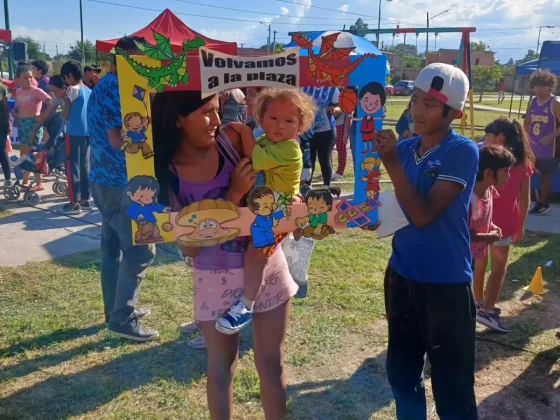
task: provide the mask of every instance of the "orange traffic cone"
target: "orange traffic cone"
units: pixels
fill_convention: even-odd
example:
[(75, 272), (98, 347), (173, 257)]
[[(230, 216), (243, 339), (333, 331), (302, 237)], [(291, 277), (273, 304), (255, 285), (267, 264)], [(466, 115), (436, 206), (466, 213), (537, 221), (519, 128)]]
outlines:
[(548, 292), (548, 290), (544, 288), (544, 285), (541, 267), (538, 267), (529, 286), (524, 287), (523, 290), (530, 292), (536, 295), (542, 295)]

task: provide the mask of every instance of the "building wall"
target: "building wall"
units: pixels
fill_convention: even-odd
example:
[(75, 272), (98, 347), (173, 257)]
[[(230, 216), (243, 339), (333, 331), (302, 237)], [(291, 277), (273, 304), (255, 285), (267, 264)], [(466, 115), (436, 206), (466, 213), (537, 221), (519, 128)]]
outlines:
[[(428, 64), (439, 62), (449, 64), (456, 65), (458, 60), (459, 52), (458, 50), (443, 49), (439, 51), (434, 53), (428, 53)], [(490, 52), (471, 52), (471, 62), (472, 66), (477, 65), (492, 66), (494, 63), (494, 53)]]

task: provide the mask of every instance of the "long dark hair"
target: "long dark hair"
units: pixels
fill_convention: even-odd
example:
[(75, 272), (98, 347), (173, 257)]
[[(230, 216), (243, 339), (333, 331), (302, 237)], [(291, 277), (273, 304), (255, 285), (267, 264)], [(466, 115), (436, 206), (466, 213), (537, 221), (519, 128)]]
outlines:
[(179, 147), (181, 135), (180, 130), (177, 126), (177, 121), (180, 116), (186, 117), (214, 98), (213, 95), (201, 100), (201, 91), (176, 91), (174, 92), (162, 92), (155, 95), (151, 106), (152, 112), (152, 127), (153, 133), (154, 155), (155, 174), (161, 188), (159, 202), (163, 204), (170, 205), (170, 194), (171, 188), (169, 166)]
[(527, 135), (522, 125), (516, 120), (511, 121), (504, 117), (500, 117), (486, 126), (485, 131), (488, 134), (499, 135), (501, 132), (505, 138), (504, 146), (514, 155), (517, 164), (521, 164), (534, 166), (535, 157), (531, 149)]

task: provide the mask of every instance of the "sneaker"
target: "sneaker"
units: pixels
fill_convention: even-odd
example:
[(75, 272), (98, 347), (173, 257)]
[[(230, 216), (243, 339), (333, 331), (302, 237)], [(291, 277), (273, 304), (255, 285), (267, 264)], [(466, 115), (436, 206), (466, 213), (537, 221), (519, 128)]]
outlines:
[(496, 331), (508, 334), (509, 330), (503, 326), (500, 320), (500, 315), (497, 311), (493, 310), (489, 310), (487, 311), (481, 308), (477, 312), (476, 321), (481, 324), (486, 326)]
[(312, 187), (306, 184), (302, 184), (300, 188), (300, 193), (304, 198), (312, 189)]
[(338, 173), (334, 173), (331, 178), (333, 181), (336, 180), (344, 178), (344, 176)]
[(4, 187), (12, 187), (12, 181), (8, 179), (4, 181)]
[(91, 210), (92, 207), (90, 201), (88, 200), (83, 200), (85, 201), (80, 201), (80, 203), (79, 203), (82, 210)]
[(541, 203), (537, 202), (530, 211), (529, 214), (536, 215), (544, 215), (550, 212), (550, 207), (547, 203), (546, 205)]
[(112, 335), (123, 338), (138, 342), (146, 342), (151, 341), (157, 338), (159, 334), (157, 331), (148, 328), (141, 325), (137, 318), (133, 317), (128, 323), (123, 325), (119, 324), (111, 323), (108, 328), (108, 332)]
[[(150, 309), (144, 308), (134, 309), (134, 317), (136, 317), (138, 319), (144, 318), (145, 317), (151, 314), (151, 313)], [(105, 323), (108, 324), (110, 320), (108, 316), (106, 316), (105, 319)]]
[(221, 316), (216, 323), (216, 329), (221, 332), (229, 335), (237, 333), (252, 321), (253, 316), (253, 312), (248, 309), (242, 302), (238, 302), (228, 310), (228, 312)]
[(80, 204), (76, 203), (67, 203), (67, 204), (63, 206), (62, 212), (68, 215), (73, 215), (80, 214), (82, 211)]

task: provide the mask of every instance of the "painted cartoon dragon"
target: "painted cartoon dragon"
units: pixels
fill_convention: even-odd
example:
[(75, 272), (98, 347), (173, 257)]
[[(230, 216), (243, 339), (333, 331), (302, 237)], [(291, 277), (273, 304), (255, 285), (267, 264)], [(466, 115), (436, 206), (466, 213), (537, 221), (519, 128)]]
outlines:
[(339, 86), (344, 85), (344, 79), (364, 60), (369, 57), (376, 58), (375, 54), (369, 53), (362, 55), (355, 61), (350, 64), (340, 67), (332, 65), (333, 61), (340, 60), (348, 56), (354, 51), (355, 47), (347, 48), (337, 48), (334, 45), (340, 33), (336, 33), (322, 37), (320, 52), (317, 56), (313, 50), (313, 41), (301, 33), (293, 35), (292, 40), (300, 47), (308, 51), (308, 64), (307, 77), (327, 86)]
[(122, 56), (137, 73), (148, 81), (147, 84), (149, 88), (155, 88), (156, 92), (162, 92), (167, 86), (171, 87), (175, 87), (180, 84), (187, 84), (189, 80), (189, 76), (187, 66), (187, 55), (189, 50), (196, 50), (205, 45), (205, 41), (199, 37), (184, 42), (182, 51), (177, 57), (172, 50), (170, 40), (157, 32), (153, 31), (155, 41), (157, 45), (146, 45), (136, 42), (137, 47), (148, 56), (158, 60), (162, 60), (161, 67), (151, 67), (141, 63), (129, 56), (126, 52), (119, 48), (113, 50), (114, 54)]

